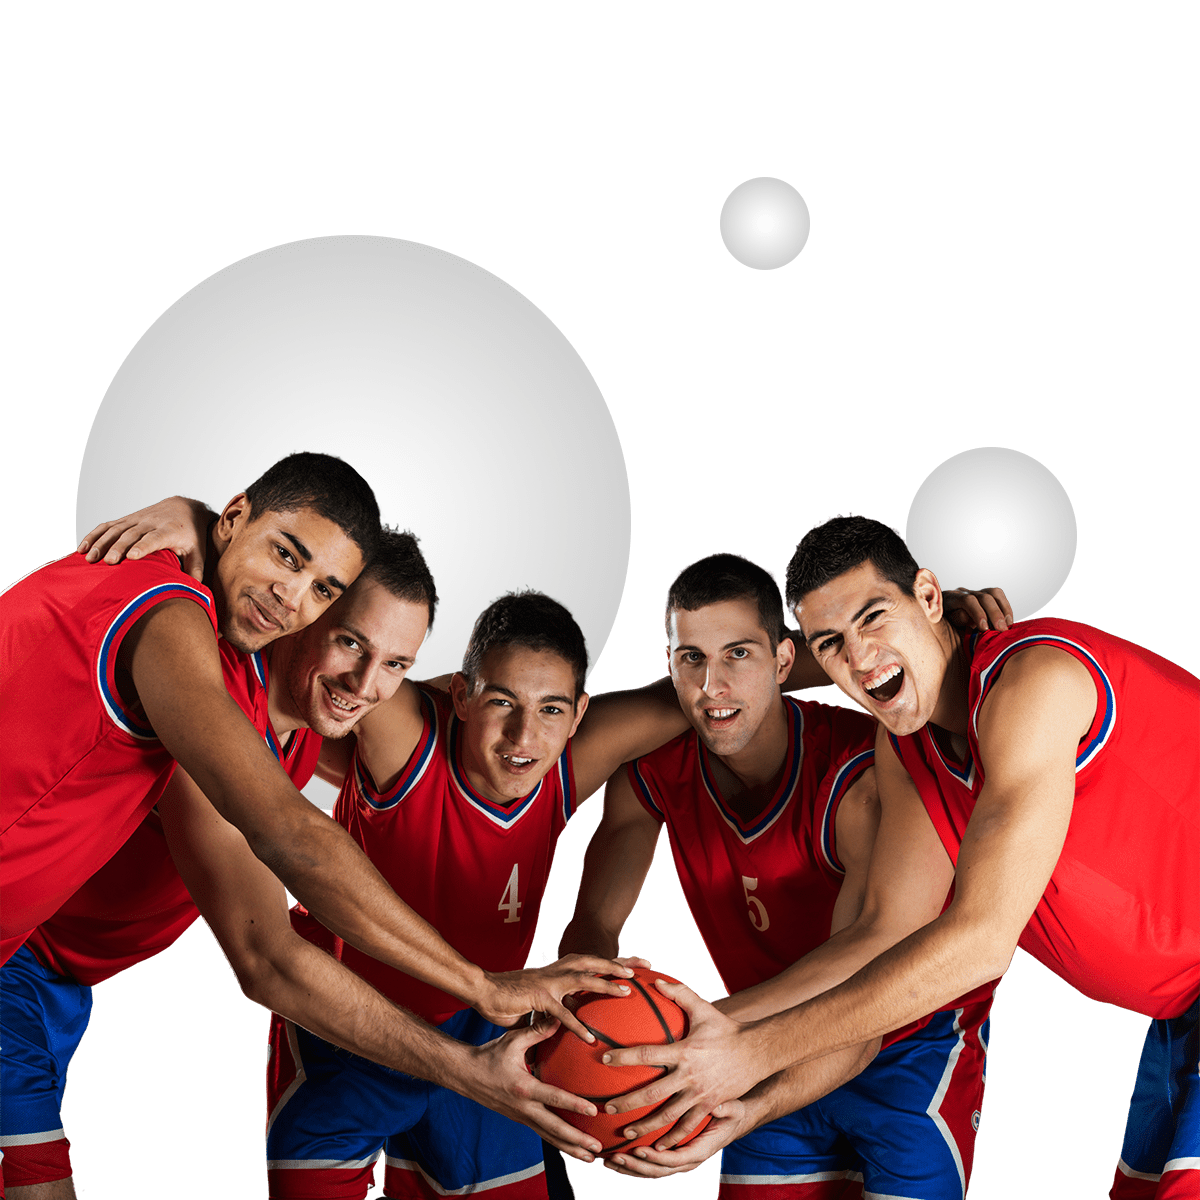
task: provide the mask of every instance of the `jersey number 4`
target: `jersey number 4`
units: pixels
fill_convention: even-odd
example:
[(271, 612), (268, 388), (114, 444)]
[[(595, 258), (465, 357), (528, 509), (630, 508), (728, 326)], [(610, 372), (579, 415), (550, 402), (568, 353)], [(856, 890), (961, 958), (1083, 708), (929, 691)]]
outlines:
[(760, 899), (751, 893), (758, 887), (758, 877), (741, 876), (741, 881), (743, 885), (744, 894), (749, 910), (748, 914), (751, 923), (757, 931), (766, 931), (769, 927), (769, 917), (765, 906)]
[(519, 899), (518, 868), (519, 864), (514, 863), (510, 876), (497, 908), (498, 911), (507, 913), (504, 923), (519, 923), (522, 903)]

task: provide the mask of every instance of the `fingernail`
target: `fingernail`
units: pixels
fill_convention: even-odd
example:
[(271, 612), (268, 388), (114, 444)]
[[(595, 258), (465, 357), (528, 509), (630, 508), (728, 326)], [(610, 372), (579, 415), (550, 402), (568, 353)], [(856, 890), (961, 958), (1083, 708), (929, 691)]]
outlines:
[(141, 556), (141, 551), (136, 548), (132, 548), (128, 553), (127, 557), (131, 558), (137, 558)]
[(585, 1111), (585, 1115), (589, 1117), (593, 1117), (597, 1115), (597, 1111), (594, 1105), (589, 1104), (588, 1109)]
[(594, 1035), (589, 1031), (585, 1030), (585, 1040), (589, 1043), (594, 1043), (596, 1039)]
[(624, 994), (629, 994), (631, 989), (627, 986), (622, 984), (623, 985), (619, 985), (619, 990)]
[(635, 1131), (631, 1128), (625, 1130), (625, 1137), (630, 1140), (634, 1139), (636, 1135)]
[(601, 1060), (603, 1064), (607, 1065), (611, 1063), (611, 1054), (606, 1053), (602, 1056)]
[(78, 548), (78, 552), (83, 552), (87, 550), (88, 544), (86, 539), (79, 544)]
[(616, 1111), (615, 1106), (610, 1104), (605, 1106), (605, 1112), (610, 1115), (615, 1115)]

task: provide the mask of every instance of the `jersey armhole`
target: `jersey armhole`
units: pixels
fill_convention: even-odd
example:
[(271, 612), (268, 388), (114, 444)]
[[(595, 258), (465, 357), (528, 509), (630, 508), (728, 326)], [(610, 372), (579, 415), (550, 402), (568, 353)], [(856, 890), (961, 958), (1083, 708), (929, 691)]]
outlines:
[(665, 821), (665, 814), (653, 797), (653, 793), (641, 769), (641, 760), (636, 760), (628, 764), (627, 769), (628, 775), (635, 794), (641, 804), (652, 817), (661, 824)]
[(125, 638), (139, 621), (153, 608), (169, 600), (185, 599), (202, 606), (216, 635), (216, 617), (211, 595), (199, 585), (188, 584), (181, 580), (164, 583), (148, 588), (125, 604), (107, 628), (101, 640), (94, 665), (93, 676), (104, 712), (116, 727), (140, 742), (157, 742), (157, 737), (139, 706), (135, 711), (119, 695), (116, 679), (118, 657)]
[(817, 824), (815, 839), (823, 864), (839, 875), (845, 875), (845, 868), (837, 853), (836, 844), (836, 818), (842, 801), (852, 785), (874, 761), (874, 749), (868, 749), (853, 756), (834, 770), (828, 773), (822, 783), (816, 808)]
[(359, 748), (356, 744), (348, 775), (351, 785), (366, 804), (376, 811), (391, 809), (401, 802), (423, 777), (432, 759), (434, 750), (439, 740), (440, 720), (435, 701), (424, 689), (419, 689), (419, 696), (422, 707), (423, 721), (422, 731), (417, 744), (393, 786), (381, 794), (366, 766), (361, 760)]

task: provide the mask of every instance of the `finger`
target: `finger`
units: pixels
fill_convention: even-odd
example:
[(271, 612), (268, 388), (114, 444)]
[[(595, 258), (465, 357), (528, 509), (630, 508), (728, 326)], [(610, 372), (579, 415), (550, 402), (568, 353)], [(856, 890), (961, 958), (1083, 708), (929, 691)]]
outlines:
[(666, 1125), (675, 1123), (693, 1108), (693, 1099), (686, 1093), (681, 1093), (648, 1115), (625, 1127), (624, 1136), (632, 1141), (647, 1135), (654, 1135)]
[(528, 1094), (531, 1099), (548, 1108), (559, 1109), (590, 1117), (596, 1115), (597, 1109), (594, 1103), (582, 1097), (576, 1096), (558, 1087), (543, 1082), (532, 1076), (528, 1086)]
[(661, 1165), (656, 1162), (631, 1155), (621, 1154), (604, 1159), (605, 1167), (620, 1174), (640, 1178), (662, 1178), (675, 1173), (674, 1169)]
[[(107, 547), (104, 551), (104, 561), (111, 565), (115, 565), (131, 554), (136, 558), (146, 551), (146, 544), (153, 540), (141, 524), (131, 526), (123, 530), (115, 538), (109, 535)], [(96, 548), (99, 552), (102, 546), (98, 543)]]
[(691, 1137), (710, 1114), (701, 1106), (694, 1106), (664, 1135), (655, 1142), (654, 1147), (658, 1150), (670, 1150)]
[(953, 607), (946, 610), (947, 619), (957, 628), (968, 628), (978, 626), (983, 614), (978, 602), (972, 594), (956, 593), (959, 597), (959, 602)]
[(689, 1017), (689, 1021), (693, 1021), (700, 1015), (702, 1010), (711, 1010), (712, 1006), (690, 988), (679, 982), (672, 982), (659, 978), (655, 980), (658, 990), (685, 1010)]
[(614, 974), (627, 978), (633, 974), (632, 970), (625, 966), (618, 960), (603, 958), (591, 955), (571, 954), (559, 960), (558, 965), (582, 974), (597, 975), (607, 975)]
[(100, 561), (119, 536), (131, 527), (131, 521), (127, 518), (120, 521), (107, 522), (102, 530), (98, 526), (98, 531), (95, 537), (89, 537), (90, 545), (86, 555), (89, 562), (96, 562)]
[(1013, 611), (1010, 603), (1003, 589), (998, 587), (987, 589), (988, 593), (996, 600), (1007, 622), (1011, 624), (1014, 619)]
[(580, 974), (569, 981), (563, 981), (568, 986), (563, 986), (561, 990), (563, 994), (574, 992), (587, 992), (600, 995), (621, 996), (630, 994), (630, 986), (617, 979), (608, 979), (600, 976)]
[[(680, 1042), (669, 1045), (649, 1045), (615, 1048), (604, 1053), (601, 1060), (605, 1065), (622, 1066), (658, 1066), (673, 1067), (678, 1064)], [(675, 1089), (668, 1086), (659, 1098), (663, 1098)], [(648, 1089), (644, 1089), (630, 1095), (643, 1096)], [(641, 1099), (641, 1103), (649, 1103), (649, 1100)]]
[(526, 1122), (546, 1141), (561, 1151), (585, 1162), (592, 1162), (602, 1149), (602, 1144), (593, 1137), (575, 1128), (553, 1113), (547, 1111), (526, 1114)]
[(615, 960), (622, 965), (631, 968), (638, 968), (649, 969), (652, 963), (646, 959), (638, 957), (622, 957)]
[(584, 1041), (590, 1044), (595, 1041), (595, 1037), (567, 1006), (559, 1002), (547, 1006), (547, 1011), (560, 1021), (562, 1025)]
[(984, 619), (981, 623), (981, 628), (990, 628), (998, 630), (1002, 630), (1007, 627), (1007, 623), (999, 606), (993, 597), (987, 593), (983, 593), (978, 598), (984, 614)]
[(183, 556), (181, 564), (185, 572), (198, 581), (203, 581), (204, 559), (202, 550), (194, 549)]
[(78, 552), (85, 553), (91, 548), (97, 538), (104, 534), (107, 529), (114, 523), (107, 521), (101, 523), (88, 532), (81, 541), (78, 547)]

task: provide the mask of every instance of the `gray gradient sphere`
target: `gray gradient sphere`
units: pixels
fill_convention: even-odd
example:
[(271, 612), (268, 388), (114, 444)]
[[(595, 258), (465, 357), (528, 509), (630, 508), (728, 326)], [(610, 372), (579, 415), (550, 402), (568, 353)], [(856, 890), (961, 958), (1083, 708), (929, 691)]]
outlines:
[(1016, 450), (985, 446), (956, 455), (937, 467), (920, 486), (909, 511), (906, 542), (917, 563), (934, 571), (943, 587), (998, 586), (1004, 587), (1017, 619), (1029, 618), (1051, 601), (1068, 577), (1075, 553), (1077, 536), (1075, 515), (1068, 495), (1055, 476), (1038, 461)]
[(277, 459), (295, 450), (325, 451), (346, 459), (373, 484), (386, 522), (412, 529), (420, 539), (442, 598), (432, 636), (421, 651), (415, 678), (456, 670), (475, 616), (505, 590), (536, 587), (566, 604), (582, 626), (594, 664), (610, 631), (623, 591), (630, 535), (629, 491), (621, 448), (606, 405), (585, 365), (549, 319), (510, 286), (470, 262), (424, 245), (381, 237), (330, 237), (282, 245), (236, 263), (199, 284), (162, 315), (129, 353), (104, 397), (90, 435), (81, 472), (77, 509), (78, 533), (172, 493), (198, 496), (218, 509)]
[(732, 191), (723, 207), (720, 220), (721, 236), (729, 252), (742, 264), (761, 270), (776, 269), (792, 261), (802, 250), (809, 236), (810, 220), (808, 209), (802, 196), (786, 182), (769, 176), (747, 180)]

